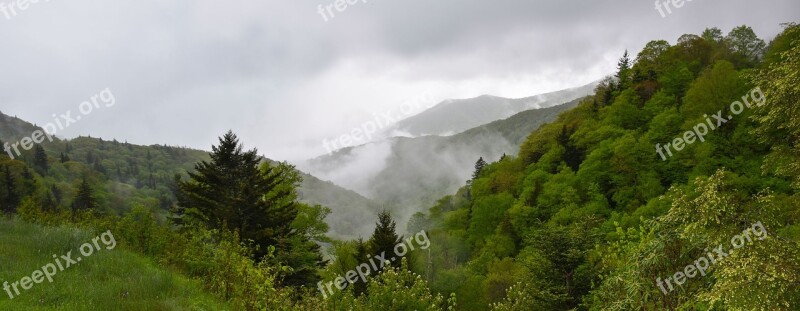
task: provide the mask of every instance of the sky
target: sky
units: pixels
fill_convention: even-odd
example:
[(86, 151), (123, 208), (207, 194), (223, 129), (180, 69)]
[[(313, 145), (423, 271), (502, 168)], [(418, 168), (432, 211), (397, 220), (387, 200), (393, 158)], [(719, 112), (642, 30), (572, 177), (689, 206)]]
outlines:
[[(335, 0), (154, 0), (41, 0), (27, 4), (17, 0), (0, 0), (0, 111), (43, 126), (69, 111), (81, 117), (55, 135), (68, 138), (87, 135), (145, 145), (164, 144), (208, 150), (225, 131), (234, 130), (247, 148), (257, 147), (260, 153), (277, 160), (297, 161), (325, 153), (323, 139), (337, 137), (408, 101), (423, 96), (438, 101), (453, 98), (469, 98), (485, 94), (515, 98), (584, 85), (614, 72), (617, 60), (627, 48), (635, 55), (650, 40), (663, 39), (673, 43), (684, 33), (701, 33), (706, 27), (718, 27), (726, 33), (735, 26), (747, 24), (767, 41), (781, 31), (780, 23), (800, 20), (800, 0), (696, 0), (658, 11), (653, 1), (437, 0), (340, 0), (338, 8)], [(91, 112), (82, 115), (80, 107), (106, 89), (115, 97), (114, 105), (95, 105)]]

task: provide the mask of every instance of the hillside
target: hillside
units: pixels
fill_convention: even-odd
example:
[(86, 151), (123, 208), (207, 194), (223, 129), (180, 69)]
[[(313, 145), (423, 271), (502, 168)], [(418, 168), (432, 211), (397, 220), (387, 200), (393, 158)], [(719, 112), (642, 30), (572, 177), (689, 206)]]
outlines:
[(553, 107), (591, 94), (598, 82), (594, 82), (584, 86), (522, 98), (514, 99), (485, 95), (469, 99), (455, 99), (447, 100), (423, 112), (400, 121), (387, 131), (403, 135), (419, 136), (428, 135), (441, 135), (448, 136), (498, 120), (506, 119), (518, 113), (528, 110)]
[[(96, 194), (105, 206), (109, 206), (116, 213), (120, 214), (130, 210), (136, 204), (158, 207), (165, 216), (176, 201), (171, 188), (176, 175), (185, 176), (187, 172), (193, 171), (196, 163), (209, 160), (209, 152), (188, 148), (161, 145), (143, 146), (111, 140), (89, 137), (79, 137), (71, 140), (58, 139), (51, 143), (46, 140), (42, 145), (50, 160), (49, 176), (45, 176), (45, 182), (53, 185), (65, 198), (72, 197), (74, 184), (84, 178), (103, 186)], [(352, 238), (367, 233), (366, 225), (376, 216), (379, 210), (375, 203), (353, 192), (305, 173), (301, 172), (302, 182), (298, 190), (301, 202), (329, 207), (333, 212), (328, 220), (332, 236)], [(11, 143), (15, 142), (41, 128), (18, 118), (0, 114), (0, 140)], [(31, 164), (35, 158), (33, 150), (24, 151), (19, 159)], [(343, 214), (359, 215), (361, 217), (336, 217)], [(60, 163), (64, 154), (66, 162)], [(278, 163), (268, 159), (273, 164)]]
[(597, 89), (597, 93), (525, 138), (517, 154), (476, 169), (471, 184), (440, 200), (424, 214), (414, 215), (412, 229), (433, 232), (432, 243), (439, 246), (418, 267), (426, 267), (433, 292), (457, 293), (460, 310), (485, 310), (488, 304), (494, 310), (797, 310), (800, 305), (800, 266), (796, 260), (800, 254), (800, 176), (798, 104), (800, 74), (800, 27), (792, 24), (768, 46), (746, 26), (737, 27), (724, 37), (719, 29), (708, 29), (701, 35), (684, 35), (675, 46), (661, 40), (649, 42), (633, 62), (626, 53), (619, 61), (617, 78), (604, 81)]
[[(21, 294), (10, 300), (7, 292), (0, 292), (0, 310), (62, 310), (66, 311), (93, 310), (233, 310), (204, 291), (199, 281), (186, 278), (156, 265), (146, 258), (126, 250), (121, 245), (100, 243), (101, 249), (89, 257), (82, 258), (80, 262), (52, 276), (53, 282), (44, 281), (25, 291), (18, 286)], [(55, 262), (50, 254), (65, 255), (69, 252), (75, 261), (80, 255), (78, 247), (91, 240), (97, 235), (86, 231), (68, 228), (47, 228), (0, 216), (0, 269), (0, 280), (12, 283), (41, 269), (45, 265)]]
[(384, 141), (345, 149), (328, 156), (322, 156), (299, 166), (314, 174), (356, 191), (391, 208), (403, 224), (414, 213), (420, 211), (422, 207), (433, 205), (439, 197), (455, 192), (469, 178), (475, 161), (479, 158), (497, 160), (504, 154), (515, 154), (518, 150), (518, 146), (529, 133), (547, 122), (554, 120), (560, 113), (577, 106), (578, 100), (549, 108), (534, 109), (519, 113), (509, 118), (492, 122), (452, 136), (426, 136), (414, 138), (394, 138)]

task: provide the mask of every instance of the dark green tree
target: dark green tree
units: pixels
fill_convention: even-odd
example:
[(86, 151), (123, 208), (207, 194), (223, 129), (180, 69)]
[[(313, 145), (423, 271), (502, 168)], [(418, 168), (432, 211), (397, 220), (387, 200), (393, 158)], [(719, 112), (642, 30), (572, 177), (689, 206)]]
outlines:
[(473, 180), (478, 178), (485, 167), (488, 165), (486, 161), (481, 157), (476, 161), (474, 168), (475, 169), (473, 173), (472, 178)]
[(34, 166), (40, 174), (45, 175), (49, 172), (49, 164), (47, 155), (43, 147), (37, 144), (34, 151)]
[[(369, 263), (368, 245), (364, 242), (362, 238), (359, 238), (356, 243), (356, 251), (355, 256), (357, 264), (365, 263)], [(353, 288), (356, 295), (359, 296), (365, 294), (367, 290), (367, 283), (360, 280), (353, 284)]]
[(4, 212), (9, 213), (15, 212), (20, 202), (20, 198), (17, 192), (16, 183), (14, 176), (12, 175), (10, 167), (7, 164), (4, 168), (5, 197), (3, 198), (4, 208)]
[(393, 258), (399, 262), (394, 250), (396, 245), (402, 241), (401, 237), (396, 234), (396, 224), (388, 211), (383, 211), (378, 216), (378, 222), (370, 240), (370, 249), (373, 254), (379, 256), (383, 256), (386, 260), (390, 260)]
[(252, 240), (257, 248), (254, 252), (254, 259), (261, 260), (267, 253), (269, 246), (275, 246), (278, 253), (290, 251), (291, 237), (297, 234), (291, 226), (298, 213), (294, 201), (294, 188), (281, 186), (286, 183), (285, 176), (270, 166), (265, 166), (263, 170), (259, 168), (260, 159), (256, 149), (245, 152), (236, 135), (230, 131), (219, 139), (219, 146), (212, 146), (211, 162), (203, 161), (195, 165), (195, 172), (189, 173), (190, 181), (178, 181), (176, 197), (180, 206), (176, 211), (180, 222), (187, 222), (187, 218), (201, 221), (211, 228), (238, 231), (243, 240)]
[(72, 216), (73, 221), (79, 212), (88, 211), (95, 211), (99, 208), (99, 204), (94, 196), (94, 192), (87, 180), (84, 178), (78, 187), (76, 196), (73, 201), (71, 208)]
[(60, 152), (60, 163), (65, 163), (70, 161), (71, 160), (68, 155), (67, 155), (62, 152), (61, 154)]
[(50, 188), (50, 193), (52, 193), (55, 200), (56, 205), (60, 205), (62, 201), (63, 197), (63, 195), (60, 189), (54, 185), (53, 184)]
[(629, 54), (627, 50), (625, 50), (623, 57), (619, 60), (618, 65), (618, 70), (616, 76), (619, 89), (623, 89), (628, 86), (630, 81), (631, 75), (631, 71), (632, 63), (630, 59)]

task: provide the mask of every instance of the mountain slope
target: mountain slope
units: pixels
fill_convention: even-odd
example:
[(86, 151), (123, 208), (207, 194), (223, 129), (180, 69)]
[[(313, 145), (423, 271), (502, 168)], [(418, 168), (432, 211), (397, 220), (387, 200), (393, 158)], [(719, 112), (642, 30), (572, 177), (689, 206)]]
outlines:
[(584, 86), (522, 98), (512, 99), (486, 95), (469, 99), (447, 100), (421, 113), (398, 122), (390, 131), (402, 135), (410, 136), (435, 135), (452, 135), (490, 122), (507, 118), (520, 112), (532, 109), (546, 108), (562, 104), (591, 94), (598, 83), (594, 82)]
[[(160, 207), (165, 215), (175, 201), (170, 187), (176, 174), (185, 175), (186, 172), (194, 170), (195, 163), (209, 160), (208, 152), (194, 149), (161, 145), (143, 146), (91, 137), (80, 137), (70, 140), (56, 140), (51, 143), (46, 141), (42, 145), (49, 157), (51, 163), (58, 162), (62, 153), (70, 159), (63, 165), (53, 166), (46, 178), (46, 182), (65, 194), (64, 198), (71, 198), (74, 184), (82, 179), (87, 178), (96, 184), (108, 184), (105, 189), (96, 189), (98, 199), (113, 207), (115, 212), (123, 212), (129, 210), (136, 204)], [(376, 217), (378, 209), (377, 204), (352, 191), (340, 187), (332, 183), (323, 181), (306, 173), (300, 172), (303, 181), (298, 189), (301, 203), (318, 204), (331, 208), (332, 213), (328, 220), (331, 237), (355, 237), (368, 233), (367, 224), (371, 224)], [(0, 141), (14, 143), (41, 128), (18, 118), (7, 116), (0, 113)], [(30, 162), (33, 158), (33, 150), (24, 151), (18, 159)], [(341, 217), (341, 215), (358, 215), (355, 217)]]
[(379, 142), (344, 149), (330, 155), (319, 157), (299, 165), (316, 176), (321, 176), (347, 188), (352, 189), (376, 201), (384, 204), (393, 211), (402, 224), (413, 213), (431, 205), (438, 199), (462, 186), (472, 173), (474, 164), (479, 157), (489, 160), (497, 160), (504, 154), (513, 154), (517, 152), (519, 144), (533, 131), (543, 124), (554, 120), (560, 113), (576, 106), (579, 100), (553, 107), (526, 111), (506, 119), (497, 121), (451, 136), (426, 136), (414, 138), (398, 137)]

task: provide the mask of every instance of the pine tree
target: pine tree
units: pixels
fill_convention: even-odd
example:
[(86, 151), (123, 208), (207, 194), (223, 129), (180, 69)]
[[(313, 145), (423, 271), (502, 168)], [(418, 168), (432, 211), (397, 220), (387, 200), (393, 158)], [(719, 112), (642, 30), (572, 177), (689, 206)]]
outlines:
[(44, 196), (42, 200), (41, 206), (42, 210), (50, 212), (54, 212), (57, 211), (58, 207), (53, 194), (52, 193), (48, 191)]
[[(364, 263), (368, 263), (370, 258), (368, 258), (369, 254), (368, 253), (367, 245), (362, 238), (359, 238), (356, 243), (356, 252), (355, 257), (358, 264)], [(354, 293), (359, 296), (367, 292), (367, 283), (360, 280), (353, 284)]]
[(180, 222), (186, 222), (186, 218), (198, 220), (215, 229), (237, 230), (243, 240), (252, 240), (258, 248), (254, 253), (254, 259), (260, 260), (267, 254), (268, 246), (275, 246), (278, 252), (288, 252), (291, 247), (291, 236), (298, 234), (290, 227), (297, 214), (295, 203), (296, 194), (293, 188), (281, 186), (285, 183), (284, 176), (268, 165), (264, 170), (259, 169), (260, 160), (255, 149), (244, 152), (235, 134), (230, 131), (219, 139), (219, 146), (212, 146), (211, 162), (203, 161), (195, 165), (195, 172), (189, 173), (190, 181), (178, 181), (176, 196), (180, 205), (176, 212)]
[(62, 163), (62, 164), (70, 161), (71, 160), (68, 155), (67, 155), (62, 152), (61, 154), (60, 152), (60, 163)]
[(488, 165), (487, 162), (484, 161), (482, 157), (480, 157), (476, 162), (474, 169), (475, 167), (475, 169), (472, 176), (472, 180), (474, 180), (480, 177), (480, 174), (484, 168)]
[(623, 57), (619, 60), (618, 65), (618, 70), (616, 76), (619, 90), (625, 89), (629, 83), (631, 75), (631, 68), (632, 64), (627, 50), (625, 50)]
[(45, 152), (44, 148), (37, 144), (34, 151), (34, 166), (40, 174), (45, 175), (49, 172), (49, 165), (48, 158)]
[(87, 211), (95, 211), (98, 209), (99, 205), (97, 201), (94, 197), (92, 188), (86, 179), (83, 179), (81, 183), (78, 187), (76, 196), (72, 204), (72, 218), (74, 221), (78, 212)]
[(377, 256), (381, 256), (388, 260), (394, 259), (397, 260), (401, 259), (396, 257), (394, 249), (396, 245), (402, 241), (401, 237), (396, 234), (396, 224), (392, 218), (390, 212), (384, 211), (378, 215), (378, 222), (370, 240), (370, 244), (372, 253)]
[(108, 175), (106, 168), (103, 166), (99, 158), (95, 158), (93, 165), (93, 169), (98, 172), (103, 174), (104, 175)]
[(60, 205), (62, 201), (63, 197), (63, 195), (60, 189), (54, 185), (53, 184), (50, 188), (50, 192), (53, 194), (55, 201), (56, 205)]
[(3, 201), (4, 205), (4, 211), (7, 213), (14, 213), (19, 205), (20, 200), (19, 195), (17, 191), (15, 183), (15, 179), (11, 172), (10, 168), (7, 164), (4, 168), (4, 181), (6, 188), (6, 195)]

